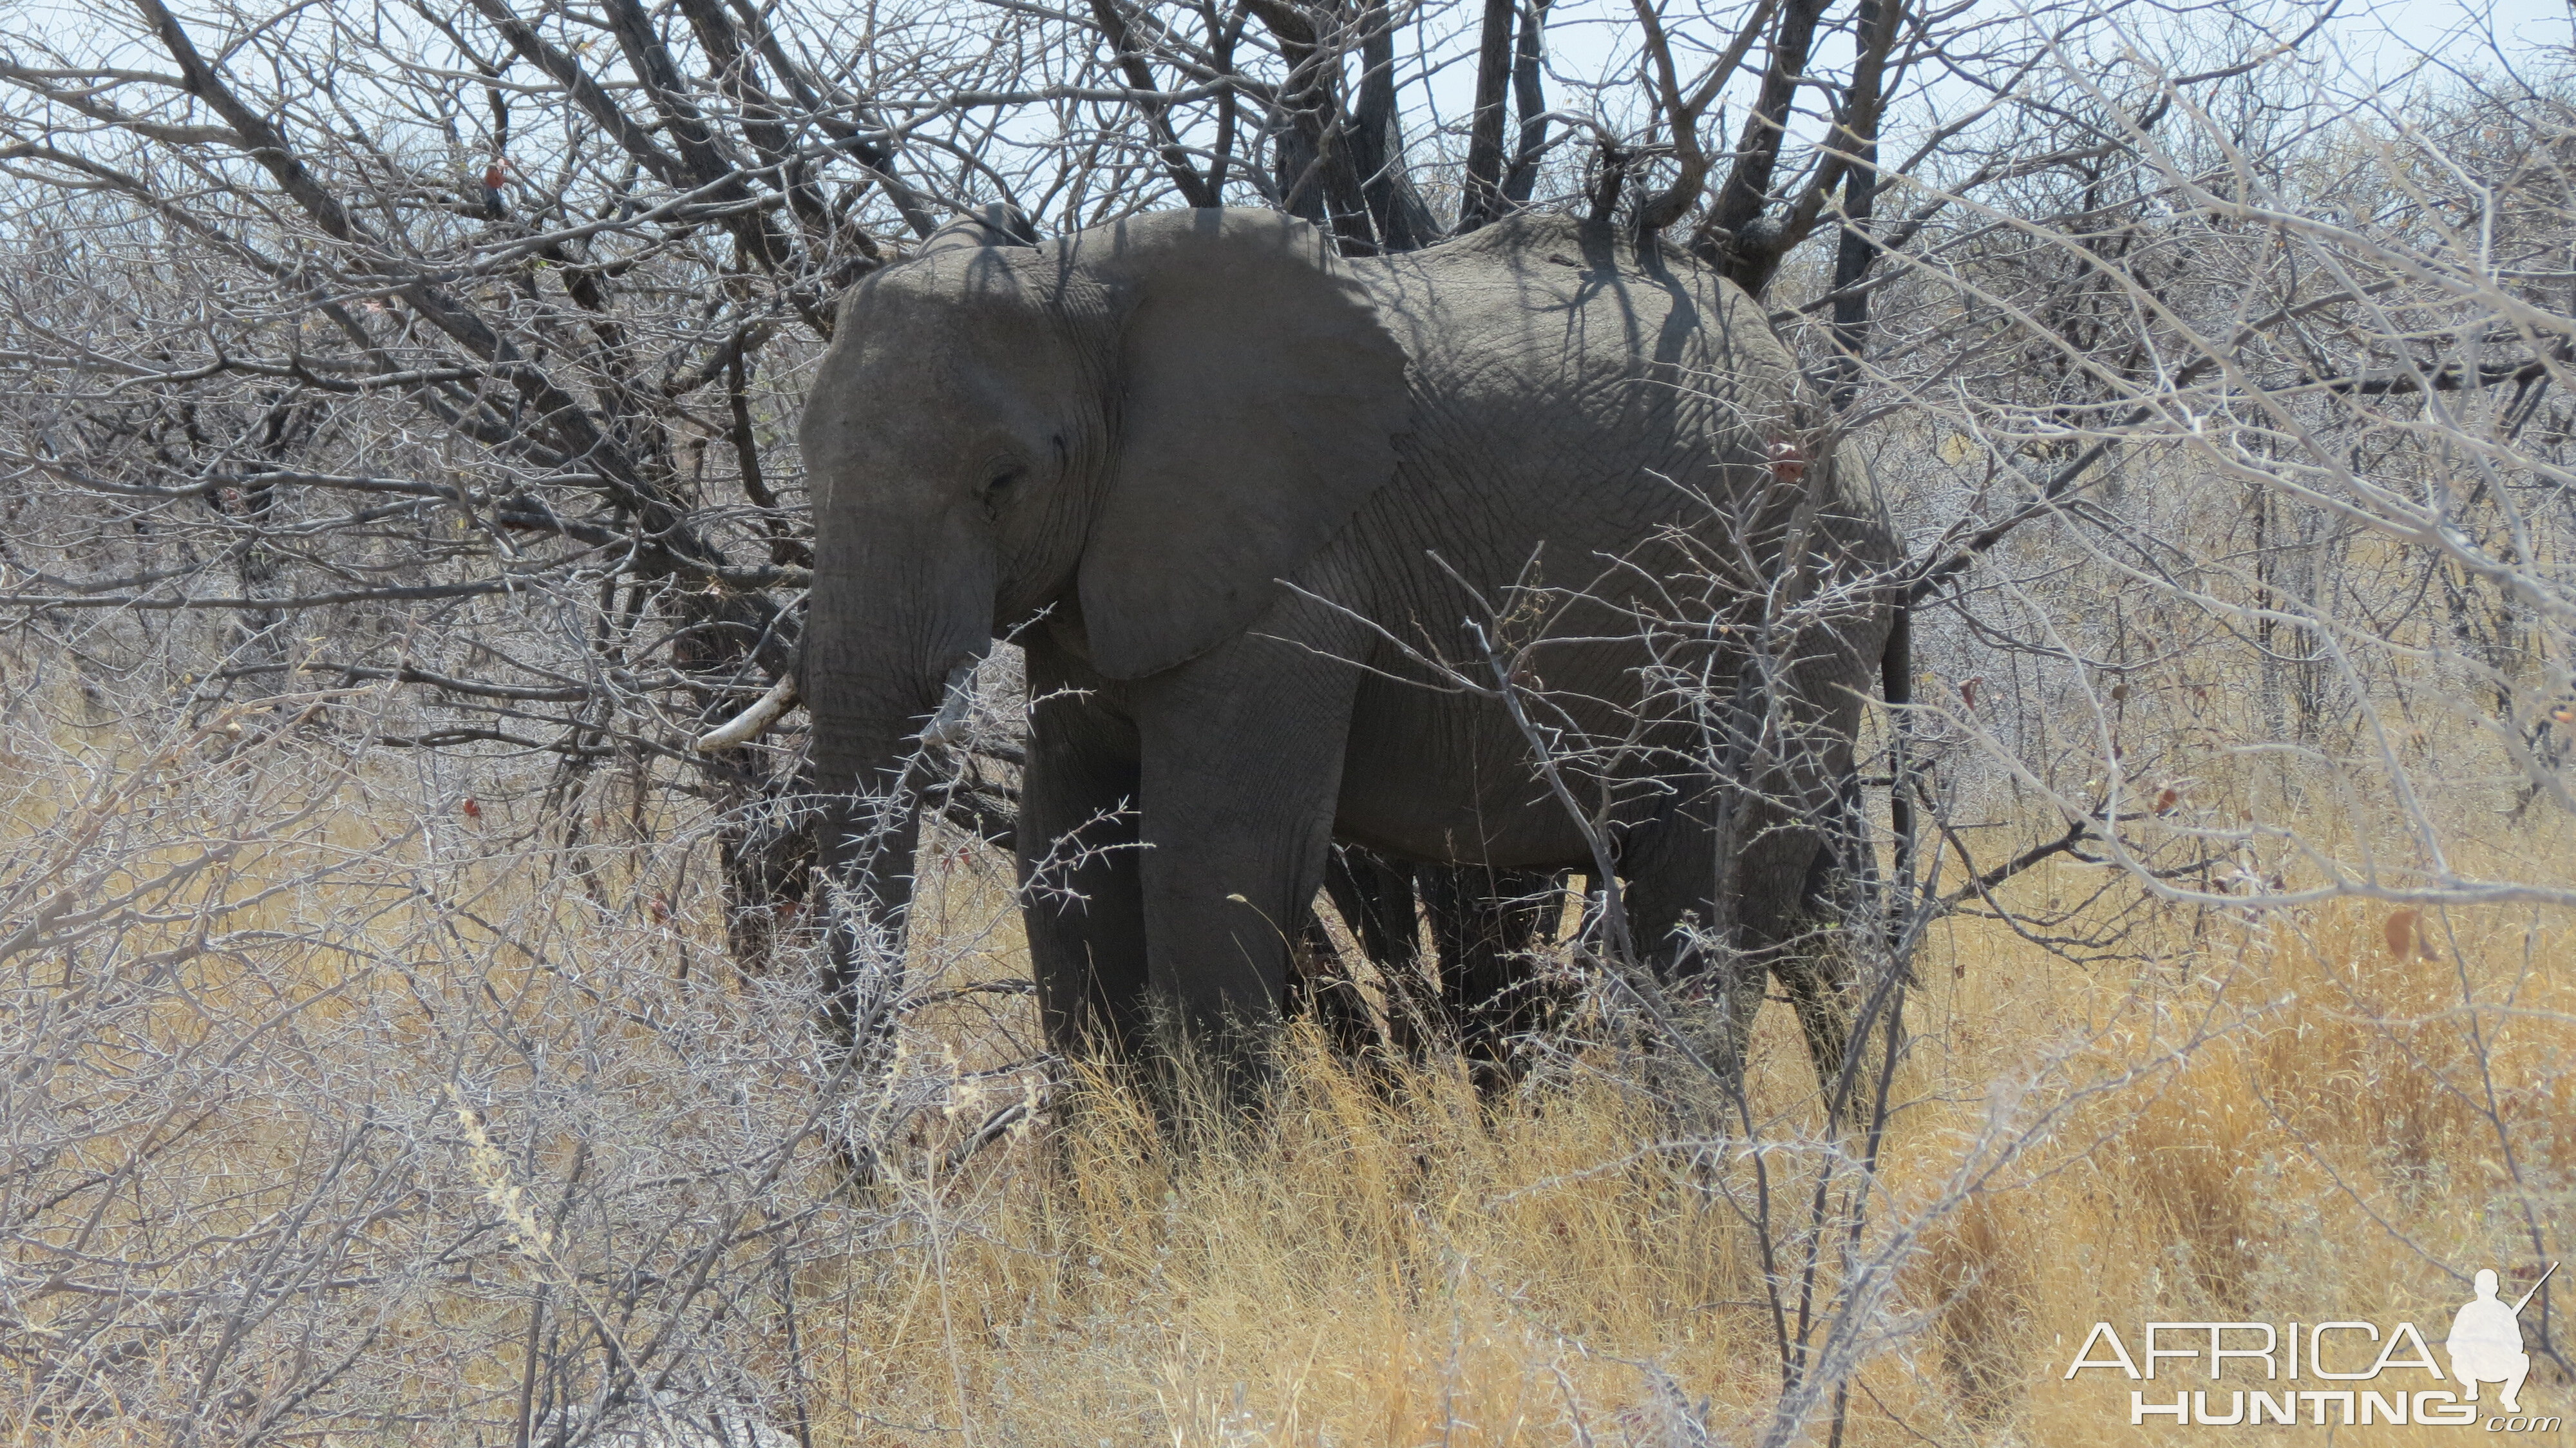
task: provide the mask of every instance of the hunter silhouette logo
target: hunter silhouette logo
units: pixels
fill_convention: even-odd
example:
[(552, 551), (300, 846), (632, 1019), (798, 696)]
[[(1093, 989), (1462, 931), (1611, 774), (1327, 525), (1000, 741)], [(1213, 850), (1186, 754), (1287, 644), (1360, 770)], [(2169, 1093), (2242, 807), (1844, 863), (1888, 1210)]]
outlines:
[(2478, 1402), (2481, 1383), (2502, 1383), (2501, 1405), (2508, 1414), (2520, 1414), (2518, 1395), (2529, 1373), (2530, 1360), (2522, 1345), (2519, 1314), (2555, 1270), (2554, 1262), (2540, 1281), (2508, 1308), (2497, 1296), (2498, 1275), (2491, 1269), (2480, 1269), (2474, 1277), (2475, 1298), (2456, 1312), (2446, 1343), (2456, 1377), (2465, 1385), (2467, 1401)]
[[(2268, 1386), (2223, 1391), (2211, 1389), (2177, 1392), (2169, 1402), (2133, 1388), (2128, 1421), (2135, 1426), (2160, 1417), (2180, 1426), (2296, 1424), (2304, 1411), (2310, 1424), (2468, 1426), (2482, 1421), (2490, 1432), (2556, 1432), (2561, 1418), (2523, 1415), (2520, 1397), (2532, 1365), (2522, 1337), (2521, 1315), (2557, 1270), (2552, 1262), (2527, 1292), (2509, 1302), (2498, 1295), (2499, 1273), (2487, 1268), (2474, 1273), (2472, 1299), (2457, 1309), (2442, 1345), (2451, 1369), (2447, 1375), (2414, 1322), (2398, 1322), (2386, 1333), (2365, 1320), (2276, 1325), (2259, 1322), (2151, 1322), (2144, 1324), (2144, 1351), (2135, 1357), (2111, 1323), (2096, 1322), (2064, 1373), (2067, 1380), (2086, 1370), (2111, 1370), (2142, 1382), (2176, 1375), (2180, 1358), (2201, 1366), (2213, 1385), (2223, 1378), (2231, 1358), (2241, 1379), (2255, 1370)], [(2457, 1386), (2415, 1390), (2400, 1379), (2382, 1380), (2391, 1372), (2413, 1372)], [(2481, 1389), (2495, 1384), (2501, 1415), (2482, 1415)], [(2292, 1386), (2304, 1377), (2329, 1384), (2318, 1389)]]

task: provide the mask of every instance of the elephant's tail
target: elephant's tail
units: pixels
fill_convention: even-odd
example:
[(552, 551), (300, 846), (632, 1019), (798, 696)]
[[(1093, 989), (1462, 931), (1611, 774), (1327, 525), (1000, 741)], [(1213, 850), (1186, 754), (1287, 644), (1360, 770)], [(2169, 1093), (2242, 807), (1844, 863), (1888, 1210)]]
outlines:
[[(1880, 659), (1882, 699), (1889, 708), (1890, 818), (1894, 841), (1893, 880), (1898, 890), (1909, 894), (1914, 878), (1915, 819), (1912, 772), (1906, 724), (1913, 672), (1911, 660), (1911, 598), (1901, 591), (1893, 606), (1891, 625)], [(1891, 902), (1887, 924), (1891, 948), (1898, 946), (1910, 900), (1901, 894)], [(1907, 982), (1914, 983), (1910, 961), (1906, 968)]]

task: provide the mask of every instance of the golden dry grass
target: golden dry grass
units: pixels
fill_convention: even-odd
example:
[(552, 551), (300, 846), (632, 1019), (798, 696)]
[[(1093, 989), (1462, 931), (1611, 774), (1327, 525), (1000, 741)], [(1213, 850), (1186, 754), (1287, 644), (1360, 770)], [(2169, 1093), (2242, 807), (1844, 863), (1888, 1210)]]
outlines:
[[(876, 1222), (795, 1280), (797, 1364), (775, 1317), (736, 1348), (747, 1372), (801, 1386), (815, 1443), (1069, 1445), (1658, 1443), (1757, 1438), (1780, 1389), (1756, 1237), (1720, 1188), (1744, 1183), (1741, 1151), (1695, 1156), (1673, 1115), (1605, 1045), (1541, 1088), (1489, 1103), (1453, 1068), (1367, 1078), (1295, 1036), (1275, 1114), (1223, 1141), (1174, 1150), (1135, 1097), (1097, 1080), (1060, 1098), (1056, 1112), (947, 1173), (940, 1151), (1027, 1078), (961, 1079), (1029, 1046), (1025, 1003), (974, 999), (915, 1019), (905, 1069), (946, 1086), (877, 1194), (832, 1209)], [(2094, 1321), (2111, 1321), (2136, 1351), (2145, 1321), (2412, 1321), (2437, 1343), (2474, 1265), (2519, 1270), (2563, 1249), (2576, 1195), (2576, 999), (2570, 922), (2501, 910), (2429, 914), (2395, 953), (2386, 907), (2350, 901), (2251, 921), (2175, 908), (2148, 921), (2121, 962), (2071, 965), (1990, 920), (1953, 916), (1928, 941), (1867, 1247), (1913, 1233), (1852, 1400), (1849, 1443), (2208, 1441), (2229, 1429), (2129, 1426), (2127, 1380), (2062, 1372)], [(626, 962), (647, 986), (688, 969), (712, 1039), (777, 1028), (728, 969), (703, 865), (691, 876), (662, 844), (597, 847), (588, 889), (500, 847), (513, 811), (497, 799), (471, 831), (387, 815), (385, 792), (343, 776), (294, 846), (265, 845), (228, 865), (226, 940), (156, 1030), (277, 1011), (277, 983), (294, 982), (299, 1031), (275, 1071), (432, 1094), (444, 1065), (362, 1056), (346, 1022), (391, 1022), (414, 1050), (453, 1027), (454, 1001), (367, 1006), (394, 991), (386, 960), (515, 1020), (559, 1022), (599, 1007), (578, 967)], [(404, 1435), (423, 1442), (486, 1441), (520, 1369), (527, 1285), (599, 1264), (546, 1265), (498, 1238), (476, 1283), (431, 1291), (386, 1337), (425, 1408)], [(170, 1169), (155, 1210), (205, 1213), (199, 1228), (251, 1224), (293, 1198), (300, 1126), (250, 1095)], [(991, 861), (951, 854), (923, 900), (916, 966), (949, 982), (1023, 974), (1026, 964)], [(1819, 1139), (1807, 1065), (1786, 1012), (1764, 1015), (1752, 1067), (1784, 1239), (1793, 1238)], [(677, 1133), (723, 1134), (724, 1112), (665, 1099), (671, 1079), (616, 1055), (664, 1028), (609, 1019), (586, 1035), (604, 1081)], [(118, 798), (202, 834), (295, 803), (293, 787), (192, 816), (168, 770)], [(138, 1442), (136, 1425), (0, 1412), (6, 1443)], [(294, 933), (314, 915), (435, 880), (439, 893), (366, 915), (323, 950)], [(2267, 1428), (2288, 1442), (2425, 1443), (2471, 1429)], [(27, 839), (77, 813), (67, 790), (21, 792), (11, 829)], [(2017, 898), (2083, 897), (2100, 873), (2064, 863), (2014, 881)], [(509, 1184), (442, 1156), (453, 1208), (470, 1216)], [(2564, 831), (2523, 825), (2497, 847), (2518, 859), (2576, 858)], [(2536, 1412), (2568, 1414), (2572, 1388), (2541, 1369), (2524, 1395)], [(569, 1138), (527, 1158), (538, 1191), (576, 1155)], [(278, 894), (276, 883), (323, 854), (338, 873)], [(144, 1213), (117, 1205), (107, 1219), (141, 1243)], [(797, 1180), (829, 1190), (822, 1152)]]
[[(2452, 914), (2440, 963), (2388, 953), (2384, 908), (2352, 902), (2249, 925), (2164, 920), (2147, 963), (2084, 970), (1985, 922), (1946, 925), (1930, 950), (1888, 1151), (1889, 1217), (1936, 1199), (1992, 1111), (2066, 1107), (2041, 1145), (1935, 1221), (1906, 1267), (1891, 1339), (1862, 1375), (1849, 1441), (2091, 1443), (2202, 1439), (2229, 1430), (2129, 1425), (2127, 1380), (2061, 1377), (2093, 1322), (2110, 1321), (2136, 1347), (2144, 1321), (2413, 1321), (2437, 1344), (2466, 1289), (2437, 1264), (2529, 1266), (2534, 1223), (2554, 1251), (2568, 1226), (2576, 1002), (2566, 925)], [(1493, 1107), (1451, 1074), (1411, 1074), (1391, 1100), (1305, 1042), (1292, 1052), (1289, 1097), (1269, 1129), (1191, 1156), (1164, 1150), (1132, 1098), (1101, 1102), (975, 1184), (990, 1209), (974, 1234), (930, 1255), (900, 1298), (846, 1314), (834, 1395), (921, 1431), (860, 1433), (867, 1441), (930, 1442), (934, 1423), (982, 1443), (1522, 1443), (1672, 1441), (1659, 1373), (1708, 1406), (1720, 1442), (1753, 1437), (1777, 1390), (1777, 1358), (1748, 1232), (1658, 1142), (1672, 1125), (1634, 1093), (1598, 1076)], [(1785, 1013), (1773, 1008), (1755, 1052), (1760, 1096), (1794, 1120), (1808, 1070)], [(2456, 1428), (2337, 1429), (2388, 1444), (2438, 1441)], [(2544, 1369), (2524, 1396), (2540, 1412), (2571, 1406)], [(2294, 1442), (2336, 1436), (2305, 1423), (2266, 1430)], [(2041, 872), (2019, 890), (2082, 889)]]

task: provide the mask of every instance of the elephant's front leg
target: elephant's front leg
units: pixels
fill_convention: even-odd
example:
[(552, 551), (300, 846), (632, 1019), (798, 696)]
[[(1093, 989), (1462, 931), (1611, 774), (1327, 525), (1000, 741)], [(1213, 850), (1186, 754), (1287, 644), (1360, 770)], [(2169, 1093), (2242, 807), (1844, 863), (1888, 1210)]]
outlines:
[(1022, 909), (1049, 1047), (1066, 1056), (1099, 1052), (1129, 1063), (1140, 1061), (1149, 1038), (1139, 839), (1137, 745), (1134, 728), (1100, 703), (1096, 679), (1073, 678), (1042, 642), (1029, 648), (1030, 695), (1035, 702), (1018, 832)]
[(1138, 691), (1138, 719), (1143, 767), (1144, 904), (1151, 992), (1180, 1059), (1201, 1059), (1215, 1068), (1214, 1094), (1237, 1105), (1259, 1099), (1270, 1073), (1292, 940), (1323, 879), (1357, 670), (1273, 639), (1241, 637)]

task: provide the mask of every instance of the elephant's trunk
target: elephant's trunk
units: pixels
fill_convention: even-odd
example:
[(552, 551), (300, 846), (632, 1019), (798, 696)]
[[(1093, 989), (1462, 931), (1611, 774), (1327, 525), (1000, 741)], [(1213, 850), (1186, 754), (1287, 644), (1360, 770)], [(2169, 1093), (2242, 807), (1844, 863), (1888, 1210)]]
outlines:
[(879, 557), (858, 559), (826, 573), (813, 594), (799, 688), (811, 721), (812, 780), (826, 802), (820, 820), (829, 917), (826, 1018), (842, 1041), (857, 1046), (881, 1033), (901, 986), (908, 909), (914, 895), (921, 791), (935, 781), (937, 747), (964, 722), (954, 699), (991, 637), (990, 567), (969, 563), (931, 570), (893, 566)]
[(918, 847), (919, 812), (911, 800), (837, 803), (825, 813), (827, 862), (824, 906), (828, 910), (822, 1012), (833, 1037), (846, 1047), (879, 1038), (903, 989), (908, 913), (914, 890), (913, 869)]

